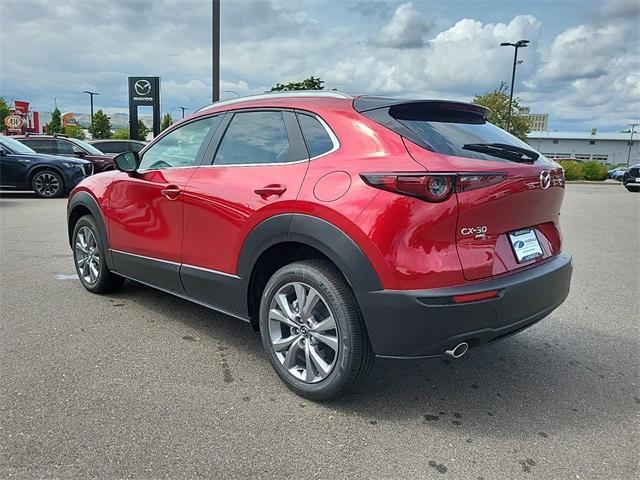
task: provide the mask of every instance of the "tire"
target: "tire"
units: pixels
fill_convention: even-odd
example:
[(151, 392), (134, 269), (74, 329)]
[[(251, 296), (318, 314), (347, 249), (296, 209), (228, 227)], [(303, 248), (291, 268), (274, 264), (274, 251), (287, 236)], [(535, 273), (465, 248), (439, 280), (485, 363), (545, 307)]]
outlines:
[(94, 218), (90, 215), (85, 215), (78, 220), (74, 227), (72, 248), (75, 268), (82, 285), (92, 293), (100, 294), (115, 291), (123, 284), (125, 279), (109, 270), (105, 262), (106, 240), (102, 238)]
[(41, 170), (36, 172), (32, 178), (31, 183), (32, 189), (37, 196), (41, 198), (55, 198), (63, 196), (65, 192), (65, 186), (61, 175), (55, 171), (51, 170)]
[[(277, 374), (286, 385), (297, 394), (312, 400), (323, 401), (339, 397), (369, 373), (374, 357), (356, 300), (350, 288), (343, 277), (333, 264), (324, 260), (309, 260), (289, 264), (278, 270), (269, 280), (261, 297), (259, 324), (263, 345)], [(317, 301), (307, 303), (311, 298)]]

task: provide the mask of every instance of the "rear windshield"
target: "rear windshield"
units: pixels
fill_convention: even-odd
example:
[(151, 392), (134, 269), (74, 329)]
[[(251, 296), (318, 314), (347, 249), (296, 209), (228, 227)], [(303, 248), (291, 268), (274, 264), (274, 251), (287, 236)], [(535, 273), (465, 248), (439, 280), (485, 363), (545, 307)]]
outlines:
[[(423, 103), (417, 102), (406, 104), (396, 105), (384, 110), (386, 115), (397, 122), (389, 121), (382, 122), (386, 126), (424, 147), (442, 154), (493, 161), (505, 160), (504, 156), (498, 157), (486, 152), (471, 150), (463, 146), (483, 144), (498, 144), (517, 147), (536, 152), (531, 146), (489, 122), (476, 110), (469, 109), (444, 102)], [(379, 121), (382, 113), (379, 111), (371, 117)], [(375, 112), (365, 112), (368, 116)]]

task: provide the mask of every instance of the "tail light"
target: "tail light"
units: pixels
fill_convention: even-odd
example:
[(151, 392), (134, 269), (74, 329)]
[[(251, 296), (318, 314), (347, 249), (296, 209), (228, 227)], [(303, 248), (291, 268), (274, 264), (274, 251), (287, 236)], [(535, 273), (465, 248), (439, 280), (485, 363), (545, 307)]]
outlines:
[(462, 192), (490, 186), (501, 182), (506, 178), (506, 174), (492, 174), (476, 173), (452, 174), (413, 174), (391, 173), (360, 174), (364, 182), (373, 187), (422, 199), (431, 202), (442, 202), (446, 200), (455, 192)]

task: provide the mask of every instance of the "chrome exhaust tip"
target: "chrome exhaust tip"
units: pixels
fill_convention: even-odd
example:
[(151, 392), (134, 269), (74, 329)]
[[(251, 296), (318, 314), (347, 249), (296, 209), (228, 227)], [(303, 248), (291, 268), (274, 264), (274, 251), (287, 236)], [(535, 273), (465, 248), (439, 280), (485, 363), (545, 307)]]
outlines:
[(456, 359), (461, 357), (467, 353), (469, 347), (467, 342), (461, 342), (461, 343), (457, 345), (453, 348), (449, 350), (446, 350), (444, 354), (447, 357), (454, 358)]

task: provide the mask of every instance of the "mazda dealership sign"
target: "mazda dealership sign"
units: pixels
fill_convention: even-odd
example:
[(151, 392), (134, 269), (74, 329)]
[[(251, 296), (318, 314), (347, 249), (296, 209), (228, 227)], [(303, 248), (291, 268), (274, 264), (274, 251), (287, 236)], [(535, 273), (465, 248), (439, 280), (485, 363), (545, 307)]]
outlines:
[(160, 130), (160, 77), (129, 77), (128, 81), (129, 99), (130, 135), (131, 138), (137, 138), (138, 132), (138, 106), (153, 106), (153, 128), (154, 136), (159, 134)]

